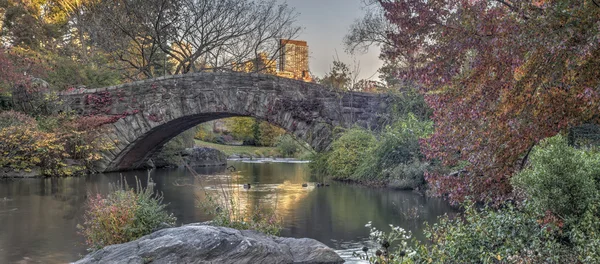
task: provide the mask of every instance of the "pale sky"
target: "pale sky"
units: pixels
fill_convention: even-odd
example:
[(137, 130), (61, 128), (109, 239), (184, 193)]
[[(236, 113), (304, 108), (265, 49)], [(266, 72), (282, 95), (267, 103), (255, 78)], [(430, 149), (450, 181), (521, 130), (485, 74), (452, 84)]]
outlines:
[(343, 43), (343, 39), (353, 21), (363, 17), (364, 11), (361, 9), (362, 5), (361, 0), (276, 0), (281, 3), (286, 2), (289, 7), (293, 8), (299, 13), (296, 25), (302, 27), (302, 31), (297, 39), (307, 41), (309, 48), (309, 67), (313, 75), (321, 77), (329, 70), (336, 55), (336, 50), (341, 61), (348, 64), (352, 70), (354, 65), (360, 63), (360, 71), (359, 78), (365, 78), (378, 79), (377, 69), (383, 64), (378, 58), (379, 49), (375, 47), (370, 48), (368, 54), (359, 54), (351, 55), (346, 53)]

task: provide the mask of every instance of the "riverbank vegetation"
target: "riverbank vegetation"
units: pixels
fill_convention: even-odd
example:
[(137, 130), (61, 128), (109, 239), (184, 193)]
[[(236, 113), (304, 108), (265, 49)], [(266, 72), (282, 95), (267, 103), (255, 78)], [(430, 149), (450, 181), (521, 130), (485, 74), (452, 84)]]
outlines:
[(349, 50), (354, 51), (367, 49), (374, 44), (380, 46), (385, 64), (381, 72), (416, 87), (433, 113), (427, 116), (433, 124), (429, 133), (419, 139), (419, 151), (430, 164), (423, 174), (430, 195), (442, 197), (464, 209), (462, 214), (455, 218), (444, 217), (426, 230), (427, 241), (414, 242), (411, 250), (401, 249), (385, 255), (381, 248), (374, 261), (388, 263), (597, 263), (600, 226), (599, 196), (600, 162), (598, 151), (600, 80), (598, 73), (600, 66), (600, 29), (596, 26), (600, 17), (600, 6), (594, 1), (473, 1), (463, 2), (405, 0), (401, 1), (371, 1), (365, 18), (356, 22), (346, 40)]
[(0, 137), (2, 141), (0, 145), (0, 168), (4, 168), (3, 174), (11, 176), (22, 175), (68, 176), (79, 175), (93, 171), (93, 162), (101, 159), (100, 152), (108, 150), (112, 147), (97, 136), (104, 131), (94, 125), (95, 120), (64, 114), (43, 117), (37, 120), (30, 116), (20, 112), (12, 111), (2, 111), (0, 115)]
[[(442, 217), (439, 222), (427, 227), (425, 231), (426, 241), (410, 241), (408, 236), (396, 236), (400, 227), (395, 227), (388, 233), (375, 230), (370, 233), (383, 238), (394, 246), (389, 249), (381, 238), (376, 241), (379, 246), (371, 251), (380, 250), (389, 254), (381, 254), (384, 263), (599, 263), (600, 225), (598, 221), (600, 213), (600, 153), (595, 149), (577, 149), (568, 145), (565, 137), (557, 136), (542, 141), (532, 151), (528, 167), (513, 177), (511, 184), (517, 191), (520, 199), (509, 203), (505, 203), (499, 208), (478, 205), (471, 200), (462, 203), (463, 214), (456, 218)], [(373, 263), (381, 258), (371, 257)], [(397, 260), (390, 260), (388, 256), (395, 256)]]
[(431, 110), (427, 106), (422, 96), (414, 89), (398, 83), (394, 86), (388, 87), (386, 92), (390, 99), (388, 122), (382, 127), (373, 130), (357, 127), (346, 130), (339, 128), (336, 138), (331, 145), (328, 151), (315, 154), (310, 165), (314, 172), (328, 178), (336, 180), (356, 182), (369, 185), (386, 186), (401, 189), (425, 189), (424, 172), (432, 166), (432, 162), (425, 159), (420, 147), (420, 140), (429, 136), (433, 131), (433, 122), (427, 117)]
[(154, 191), (154, 184), (149, 176), (145, 187), (143, 187), (141, 182), (136, 176), (136, 184), (135, 189), (130, 187), (123, 178), (117, 184), (109, 186), (110, 191), (106, 196), (99, 194), (90, 194), (84, 216), (84, 220), (83, 224), (77, 226), (80, 232), (86, 239), (86, 243), (90, 248), (90, 250), (97, 250), (109, 245), (124, 243), (135, 240), (143, 236), (151, 233), (161, 228), (175, 225), (176, 218), (173, 215), (166, 212), (165, 207), (167, 205), (162, 204), (162, 196)]
[(200, 146), (214, 148), (222, 151), (229, 156), (262, 157), (307, 158), (311, 153), (310, 147), (303, 143), (295, 139), (292, 135), (286, 134), (285, 130), (276, 126), (272, 125), (267, 122), (248, 117), (233, 117), (205, 123), (197, 126), (195, 136), (196, 144)]
[(258, 147), (254, 146), (234, 145), (229, 145), (219, 144), (197, 140), (195, 142), (196, 146), (204, 147), (213, 148), (221, 151), (228, 156), (237, 155), (241, 157), (264, 157), (277, 156), (278, 153), (275, 147)]
[(414, 189), (424, 186), (424, 171), (431, 166), (424, 158), (419, 149), (419, 139), (427, 136), (432, 130), (432, 123), (428, 121), (421, 121), (414, 114), (410, 113), (403, 118), (385, 127), (381, 133), (375, 133), (362, 128), (353, 128), (343, 132), (340, 137), (332, 143), (330, 151), (318, 154), (311, 165), (312, 169), (319, 173), (325, 174), (336, 180), (353, 181), (362, 183), (388, 186), (403, 189)]

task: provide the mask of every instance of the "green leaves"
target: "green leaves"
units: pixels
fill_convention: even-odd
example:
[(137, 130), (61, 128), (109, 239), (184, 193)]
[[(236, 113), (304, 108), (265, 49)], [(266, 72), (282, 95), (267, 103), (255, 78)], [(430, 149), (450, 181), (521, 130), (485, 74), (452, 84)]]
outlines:
[(574, 148), (567, 145), (566, 139), (559, 135), (545, 140), (531, 152), (530, 166), (511, 179), (513, 184), (524, 191), (531, 202), (540, 210), (549, 210), (563, 219), (575, 222), (594, 205), (600, 201), (600, 190), (598, 181), (600, 180), (600, 155), (592, 152)]
[(358, 166), (371, 154), (372, 149), (376, 144), (376, 140), (374, 136), (371, 132), (361, 128), (352, 128), (344, 133), (341, 137), (334, 141), (331, 146), (331, 151), (327, 155), (328, 172), (335, 179), (348, 180), (355, 171)]

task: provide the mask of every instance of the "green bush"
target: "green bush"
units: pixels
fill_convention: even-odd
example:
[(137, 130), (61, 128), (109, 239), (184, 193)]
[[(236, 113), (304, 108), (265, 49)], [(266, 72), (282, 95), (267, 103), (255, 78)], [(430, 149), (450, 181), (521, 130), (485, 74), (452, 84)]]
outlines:
[(475, 204), (468, 203), (461, 218), (451, 219), (447, 217), (441, 218), (440, 222), (427, 229), (425, 233), (431, 243), (420, 246), (417, 251), (418, 262), (434, 259), (436, 263), (496, 263), (500, 262), (515, 263), (522, 261), (522, 263), (573, 263), (574, 256), (566, 245), (560, 243), (560, 229), (552, 222), (545, 223), (539, 220), (544, 216), (536, 214), (523, 208), (516, 208), (510, 205), (498, 210), (487, 207), (481, 210), (476, 209)]
[(417, 189), (425, 184), (424, 175), (425, 171), (430, 167), (430, 162), (422, 161), (417, 158), (413, 158), (412, 160), (407, 162), (398, 164), (390, 170), (384, 170), (384, 174), (387, 179), (387, 186), (398, 189)]
[(379, 137), (377, 145), (367, 157), (365, 161), (361, 163), (353, 174), (352, 178), (359, 180), (393, 182), (399, 188), (414, 188), (424, 183), (423, 174), (428, 164), (422, 161), (424, 158), (420, 150), (419, 139), (426, 137), (433, 132), (433, 125), (431, 121), (422, 121), (410, 112), (405, 117), (386, 127)]
[(587, 149), (577, 149), (567, 145), (567, 140), (559, 135), (542, 141), (530, 154), (530, 163), (528, 167), (513, 178), (512, 183), (517, 189), (523, 191), (526, 197), (534, 209), (540, 212), (544, 212), (556, 219), (550, 219), (562, 226), (562, 239), (570, 244), (579, 261), (586, 263), (600, 263), (600, 153)]
[(376, 138), (370, 131), (360, 128), (353, 128), (343, 133), (341, 137), (334, 141), (331, 146), (331, 151), (327, 155), (326, 159), (327, 167), (327, 172), (333, 179), (348, 180), (352, 180), (352, 176), (360, 164), (367, 159), (376, 143)]
[(433, 130), (433, 125), (431, 121), (423, 121), (410, 112), (387, 127), (379, 134), (363, 129), (355, 128), (342, 132), (341, 136), (332, 143), (330, 151), (312, 155), (310, 167), (315, 174), (326, 175), (335, 179), (381, 184), (401, 189), (413, 189), (418, 188), (424, 184), (424, 171), (429, 168), (430, 163), (425, 161), (419, 145), (419, 140), (429, 135)]
[(162, 196), (154, 193), (152, 180), (149, 178), (147, 188), (142, 188), (140, 182), (136, 177), (136, 190), (130, 189), (125, 181), (121, 181), (115, 186), (111, 186), (111, 191), (106, 197), (99, 194), (94, 196), (90, 196), (84, 216), (84, 223), (78, 226), (79, 231), (86, 239), (86, 244), (92, 249), (99, 249), (109, 245), (123, 243), (137, 239), (154, 231), (165, 225), (174, 225), (176, 219), (172, 214), (168, 214), (165, 210), (165, 206), (162, 202)]
[(441, 218), (439, 223), (427, 228), (425, 233), (430, 243), (420, 243), (417, 249), (415, 262), (452, 263), (600, 263), (600, 204), (598, 182), (600, 175), (599, 154), (585, 149), (576, 149), (569, 146), (564, 138), (560, 135), (543, 141), (530, 153), (530, 165), (512, 179), (512, 183), (523, 197), (523, 201), (516, 206), (507, 203), (501, 209), (484, 208), (479, 210), (471, 203), (466, 204), (465, 211), (461, 217), (454, 219), (446, 217)]
[(518, 188), (523, 190), (534, 205), (542, 210), (549, 210), (563, 219), (577, 221), (592, 205), (597, 203), (599, 198), (600, 166), (600, 155), (589, 151), (568, 146), (566, 139), (559, 135), (542, 141), (530, 154), (530, 165), (512, 179), (512, 184)]
[(291, 157), (295, 155), (300, 149), (301, 148), (293, 137), (285, 133), (285, 135), (280, 136), (278, 140), (277, 141), (276, 146), (279, 153), (285, 157)]

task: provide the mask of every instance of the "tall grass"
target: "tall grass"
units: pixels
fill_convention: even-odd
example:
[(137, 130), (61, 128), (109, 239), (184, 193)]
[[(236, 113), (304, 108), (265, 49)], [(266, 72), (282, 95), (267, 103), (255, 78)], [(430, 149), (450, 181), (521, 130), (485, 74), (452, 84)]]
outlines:
[(237, 175), (231, 171), (227, 176), (225, 181), (220, 183), (215, 192), (208, 191), (202, 184), (203, 176), (195, 172), (189, 165), (188, 169), (193, 176), (199, 179), (203, 197), (197, 197), (199, 206), (209, 214), (213, 216), (212, 225), (228, 227), (240, 230), (253, 230), (272, 235), (279, 235), (282, 227), (281, 222), (281, 218), (277, 216), (277, 192), (275, 202), (273, 206), (267, 206), (260, 203), (254, 206), (249, 205), (251, 188), (244, 192), (243, 185), (234, 183), (232, 179)]
[(86, 239), (86, 243), (92, 251), (110, 245), (124, 243), (137, 239), (158, 229), (162, 226), (171, 226), (175, 224), (176, 218), (165, 210), (166, 205), (162, 203), (163, 199), (162, 195), (154, 192), (154, 184), (148, 174), (147, 188), (142, 187), (141, 180), (135, 178), (136, 184), (135, 189), (129, 187), (126, 181), (123, 177), (115, 184), (109, 184), (109, 194), (105, 196), (100, 194), (90, 195), (84, 215), (84, 223), (77, 226), (80, 232)]

